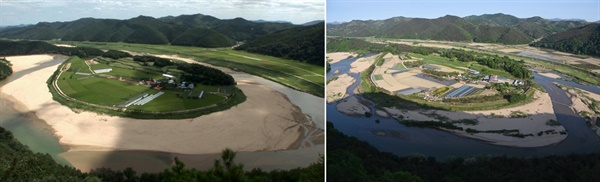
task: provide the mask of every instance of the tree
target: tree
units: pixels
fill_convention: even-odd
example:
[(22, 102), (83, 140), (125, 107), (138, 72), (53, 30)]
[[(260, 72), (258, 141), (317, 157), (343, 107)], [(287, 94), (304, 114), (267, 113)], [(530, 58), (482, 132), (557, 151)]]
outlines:
[(175, 165), (171, 169), (167, 169), (163, 172), (164, 176), (164, 181), (198, 181), (198, 172), (194, 169), (186, 169), (184, 163), (181, 161), (176, 157), (175, 158)]
[(221, 158), (221, 160), (215, 160), (214, 167), (211, 171), (212, 174), (224, 181), (246, 181), (248, 180), (244, 174), (243, 168), (243, 164), (236, 164), (234, 161), (236, 153), (227, 147), (222, 153)]

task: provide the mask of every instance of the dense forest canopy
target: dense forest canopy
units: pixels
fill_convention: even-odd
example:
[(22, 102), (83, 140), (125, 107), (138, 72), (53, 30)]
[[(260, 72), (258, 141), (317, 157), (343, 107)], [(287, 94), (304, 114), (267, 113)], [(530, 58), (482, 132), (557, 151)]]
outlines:
[(580, 54), (593, 56), (600, 57), (600, 23), (592, 23), (586, 26), (572, 29), (554, 34), (544, 38), (539, 41), (529, 44), (532, 46), (552, 49), (564, 52), (567, 52), (575, 54)]
[(59, 54), (71, 56), (85, 57), (94, 56), (100, 56), (105, 53), (99, 49), (86, 47), (66, 47), (56, 46), (52, 44), (46, 42), (38, 41), (12, 41), (0, 40), (0, 56), (24, 55), (37, 54)]
[(289, 59), (296, 60), (316, 65), (323, 66), (325, 61), (324, 52), (325, 43), (324, 40), (324, 23), (319, 23), (314, 25), (298, 27), (280, 31), (275, 33), (259, 37), (257, 39), (249, 41), (237, 47), (236, 50), (244, 50), (251, 52), (269, 55)]
[(348, 52), (346, 51), (354, 52), (360, 55), (362, 55), (373, 52), (389, 52), (394, 54), (398, 54), (404, 52), (410, 52), (424, 55), (428, 55), (434, 53), (438, 53), (438, 49), (434, 48), (413, 46), (406, 45), (400, 44), (390, 44), (372, 43), (361, 39), (349, 38), (327, 38), (327, 51), (330, 52)]
[(513, 76), (517, 78), (524, 79), (529, 79), (533, 78), (533, 74), (527, 67), (522, 60), (518, 61), (510, 58), (506, 56), (501, 57), (497, 55), (486, 55), (473, 52), (469, 52), (462, 50), (455, 49), (451, 49), (440, 52), (441, 56), (448, 58), (457, 60), (463, 62), (475, 61), (490, 68), (495, 69), (503, 70), (509, 73)]
[(501, 14), (487, 14), (478, 16), (470, 16), (462, 18), (450, 15), (434, 19), (395, 17), (383, 20), (355, 20), (337, 25), (329, 24), (327, 27), (328, 36), (357, 37), (368, 37), (372, 36), (384, 38), (423, 39), (454, 41), (495, 43), (512, 44), (527, 44), (539, 38), (550, 35), (557, 32), (586, 25), (589, 22), (581, 21), (551, 21), (539, 17), (525, 18), (518, 18), (511, 15)]
[(299, 26), (288, 23), (262, 22), (254, 22), (239, 18), (222, 20), (211, 16), (199, 14), (194, 15), (168, 16), (169, 17), (156, 18), (145, 16), (140, 16), (125, 20), (105, 19), (83, 18), (78, 20), (67, 22), (43, 22), (33, 25), (0, 30), (0, 38), (39, 40), (51, 40), (58, 39), (67, 41), (122, 42), (152, 44), (165, 44), (189, 46), (212, 47), (229, 47), (235, 45), (236, 41), (246, 41), (282, 30), (293, 28)]
[(178, 69), (186, 72), (181, 77), (182, 80), (190, 82), (200, 83), (206, 85), (235, 85), (236, 83), (233, 77), (227, 74), (220, 70), (210, 67), (198, 64), (183, 63), (179, 63), (177, 66)]
[(368, 143), (346, 135), (335, 129), (332, 123), (328, 122), (327, 131), (327, 181), (356, 181), (355, 179), (362, 181), (490, 181), (509, 181), (600, 181), (600, 157), (600, 153), (576, 154), (561, 156), (551, 156), (532, 158), (513, 157), (507, 156), (481, 156), (465, 158), (454, 157), (444, 161), (439, 161), (435, 158), (420, 155), (400, 156), (379, 151)]

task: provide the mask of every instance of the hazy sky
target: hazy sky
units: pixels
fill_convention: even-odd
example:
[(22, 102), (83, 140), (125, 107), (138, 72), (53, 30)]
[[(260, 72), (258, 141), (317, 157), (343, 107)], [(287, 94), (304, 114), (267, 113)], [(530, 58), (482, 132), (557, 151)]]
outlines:
[(86, 17), (120, 19), (129, 19), (140, 15), (151, 16), (156, 18), (171, 15), (176, 16), (184, 14), (199, 14), (210, 15), (222, 19), (229, 19), (240, 17), (250, 20), (256, 20), (261, 19), (274, 21), (279, 20), (288, 21), (297, 24), (304, 23), (315, 20), (324, 20), (325, 5), (323, 0), (211, 0), (0, 0), (0, 26), (24, 24), (33, 24), (41, 22), (70, 21)]
[(575, 18), (582, 19), (591, 22), (600, 20), (600, 0), (450, 0), (446, 1), (442, 0), (424, 0), (418, 1), (412, 0), (375, 0), (371, 1), (363, 0), (327, 0), (327, 21), (332, 22), (336, 21), (341, 22), (345, 22), (353, 20), (380, 20), (398, 16), (426, 18), (436, 18), (448, 15), (453, 15), (461, 17), (472, 15), (492, 14), (499, 13), (509, 14), (521, 18), (526, 18), (537, 16), (548, 19), (556, 18), (567, 19)]

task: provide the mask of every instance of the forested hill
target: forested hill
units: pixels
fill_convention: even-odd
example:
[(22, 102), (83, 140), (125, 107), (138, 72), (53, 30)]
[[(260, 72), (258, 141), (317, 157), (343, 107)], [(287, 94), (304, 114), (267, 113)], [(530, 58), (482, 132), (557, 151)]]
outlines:
[(84, 18), (69, 22), (43, 22), (33, 25), (0, 30), (0, 38), (21, 39), (46, 40), (59, 39), (69, 41), (125, 42), (134, 43), (157, 44), (167, 44), (191, 46), (212, 47), (226, 47), (234, 45), (238, 41), (242, 41), (249, 40), (278, 31), (298, 26), (288, 23), (281, 23), (265, 22), (259, 23), (246, 20), (242, 18), (228, 19), (222, 20), (211, 16), (199, 14), (193, 15), (183, 15), (175, 17), (171, 16), (156, 19), (156, 18), (145, 16), (140, 16), (126, 20), (104, 19)]
[(510, 44), (526, 44), (531, 42), (536, 39), (569, 29), (583, 26), (589, 23), (584, 21), (552, 21), (537, 17), (521, 19), (511, 15), (501, 14), (488, 14), (477, 16), (470, 16), (462, 18), (449, 15), (434, 19), (396, 17), (384, 20), (354, 20), (349, 22), (336, 25), (332, 24), (328, 24), (327, 28), (328, 36), (361, 37), (365, 37), (372, 36), (386, 38), (423, 39), (474, 42), (499, 43)]
[(592, 23), (586, 26), (572, 29), (554, 34), (534, 43), (530, 44), (531, 46), (554, 49), (555, 50), (577, 54), (581, 54), (593, 56), (600, 57), (600, 23)]
[(244, 50), (251, 52), (270, 55), (273, 56), (296, 60), (316, 65), (323, 66), (325, 58), (324, 55), (324, 23), (319, 23), (314, 25), (298, 27), (285, 30), (259, 37), (254, 40), (249, 41), (236, 48), (238, 50)]
[(327, 181), (409, 181), (413, 182), (420, 181), (484, 181), (488, 182), (521, 181), (600, 181), (600, 157), (600, 153), (576, 154), (561, 156), (531, 157), (527, 158), (503, 156), (487, 156), (483, 155), (468, 158), (450, 157), (445, 161), (439, 161), (433, 157), (428, 157), (418, 154), (399, 157), (391, 153), (381, 152), (366, 142), (359, 140), (355, 137), (348, 136), (336, 129), (331, 122), (327, 122)]

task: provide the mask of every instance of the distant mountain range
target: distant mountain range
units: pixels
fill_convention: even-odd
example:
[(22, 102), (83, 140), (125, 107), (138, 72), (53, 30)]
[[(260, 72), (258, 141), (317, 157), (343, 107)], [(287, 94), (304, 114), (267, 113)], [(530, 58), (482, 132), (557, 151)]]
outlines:
[(242, 18), (228, 19), (222, 20), (211, 16), (199, 14), (190, 15), (170, 16), (160, 18), (156, 18), (145, 16), (140, 16), (126, 20), (84, 18), (69, 22), (43, 22), (33, 25), (0, 30), (0, 38), (45, 40), (58, 39), (70, 41), (126, 42), (131, 43), (164, 44), (209, 47), (223, 47), (235, 45), (235, 41), (242, 41), (249, 40), (278, 31), (301, 26), (289, 23), (269, 22), (255, 22), (246, 20)]
[(524, 44), (529, 43), (536, 39), (569, 29), (583, 26), (589, 23), (581, 20), (574, 21), (570, 20), (556, 21), (547, 20), (540, 17), (534, 17), (521, 19), (511, 15), (503, 14), (487, 14), (476, 16), (469, 16), (462, 18), (450, 15), (434, 19), (395, 17), (383, 20), (354, 20), (350, 22), (338, 24), (327, 24), (327, 36), (362, 37), (372, 36), (386, 38), (423, 39), (456, 41), (498, 43), (511, 44)]
[(574, 18), (570, 19), (552, 18), (554, 19), (549, 19), (547, 20), (554, 21), (584, 21), (586, 20)]
[(582, 54), (600, 57), (600, 24), (596, 23), (591, 23), (585, 26), (572, 29), (554, 34), (544, 38), (539, 41), (530, 44), (531, 46), (547, 48), (577, 54)]
[(308, 22), (301, 24), (301, 25), (305, 26), (309, 26), (321, 23), (323, 23), (326, 21), (322, 20), (316, 20)]
[(288, 21), (279, 20), (273, 21), (260, 19), (258, 20), (252, 20), (252, 22), (261, 23), (283, 23), (292, 24), (292, 23)]

